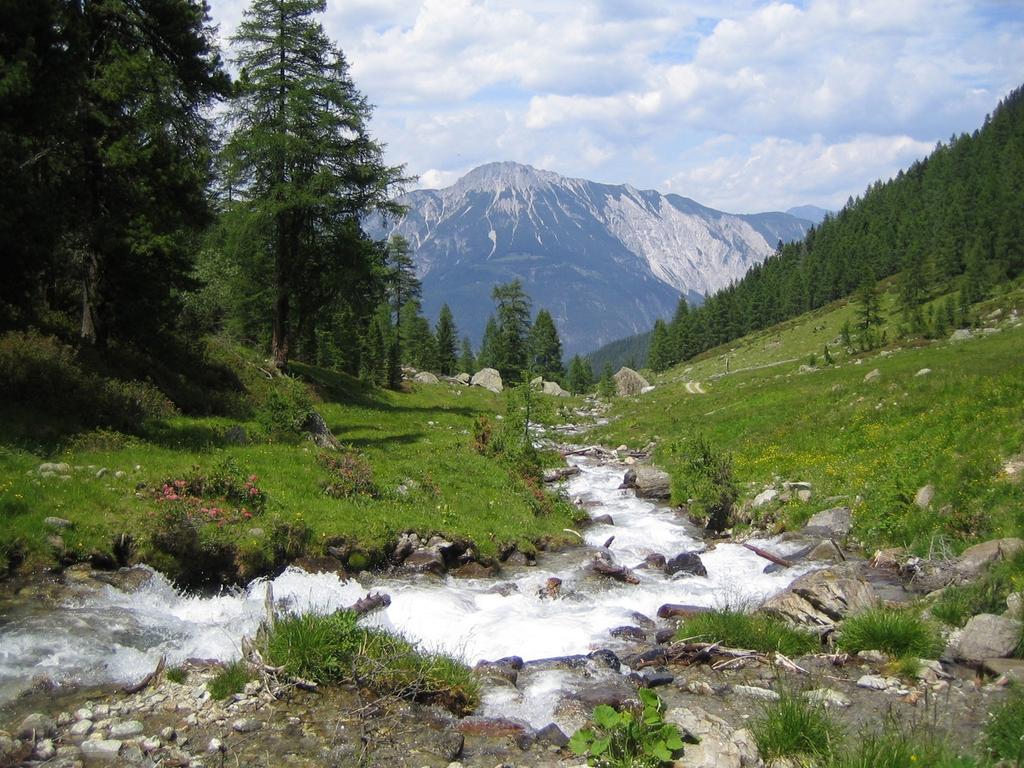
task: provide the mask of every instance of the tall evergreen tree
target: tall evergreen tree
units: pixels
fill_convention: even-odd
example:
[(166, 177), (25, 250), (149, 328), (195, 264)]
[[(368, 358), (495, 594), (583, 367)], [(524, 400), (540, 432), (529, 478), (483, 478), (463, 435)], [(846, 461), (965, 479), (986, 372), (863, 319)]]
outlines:
[(472, 346), (468, 336), (463, 336), (458, 363), (459, 372), (469, 373), (471, 376), (476, 370), (476, 360), (473, 354)]
[(0, 294), (0, 314), (20, 315), (24, 322), (57, 309), (69, 321), (77, 315), (81, 339), (101, 346), (109, 338), (151, 339), (177, 321), (180, 291), (189, 286), (197, 233), (210, 220), (206, 192), (210, 168), (210, 127), (204, 114), (212, 99), (227, 90), (228, 80), (221, 67), (203, 4), (181, 0), (130, 3), (119, 0), (41, 1), (7, 7), (0, 42), (0, 196), (0, 232), (7, 272)]
[(571, 359), (567, 381), (567, 387), (572, 394), (581, 394), (589, 391), (593, 383), (592, 379), (593, 375), (589, 364), (585, 362), (581, 356), (577, 354)]
[(647, 367), (656, 372), (662, 372), (668, 368), (671, 361), (670, 338), (668, 328), (663, 320), (657, 318), (653, 328), (647, 358)]
[(381, 146), (370, 137), (367, 125), (372, 111), (350, 78), (346, 59), (329, 40), (314, 15), (325, 11), (325, 0), (252, 0), (233, 39), (240, 76), (228, 118), (230, 130), (225, 155), (231, 207), (245, 236), (239, 253), (257, 254), (253, 275), (271, 285), (271, 349), (275, 365), (286, 368), (297, 328), (315, 324), (318, 313), (336, 303), (357, 277), (372, 271), (373, 260), (381, 258), (379, 250), (371, 247), (360, 227), (360, 219), (373, 209), (393, 213), (392, 190), (401, 180), (401, 169), (384, 165)]
[(390, 238), (384, 248), (385, 270), (385, 287), (390, 299), (399, 347), (401, 343), (399, 324), (401, 309), (408, 301), (421, 299), (422, 293), (422, 285), (415, 273), (415, 265), (410, 252), (408, 241), (403, 236), (395, 234)]
[(529, 353), (529, 367), (531, 372), (548, 380), (560, 381), (564, 374), (561, 343), (553, 319), (548, 311), (542, 308), (538, 312), (530, 329), (527, 342)]
[(435, 343), (437, 368), (439, 372), (445, 375), (454, 375), (456, 366), (456, 353), (457, 331), (449, 305), (444, 304), (440, 310), (438, 322), (435, 327)]
[(436, 370), (438, 355), (434, 336), (426, 319), (421, 313), (419, 300), (412, 299), (402, 306), (398, 328), (400, 359), (402, 363), (423, 370)]
[(531, 301), (524, 291), (520, 280), (516, 279), (509, 283), (495, 286), (492, 291), (492, 298), (496, 304), (497, 328), (497, 347), (491, 351), (494, 356), (495, 366), (505, 380), (518, 381), (521, 373), (528, 365), (528, 351), (527, 344), (530, 327), (530, 313)]
[(501, 343), (499, 332), (498, 323), (493, 315), (488, 318), (483, 336), (478, 357), (476, 361), (479, 368), (496, 368), (499, 364), (499, 358)]

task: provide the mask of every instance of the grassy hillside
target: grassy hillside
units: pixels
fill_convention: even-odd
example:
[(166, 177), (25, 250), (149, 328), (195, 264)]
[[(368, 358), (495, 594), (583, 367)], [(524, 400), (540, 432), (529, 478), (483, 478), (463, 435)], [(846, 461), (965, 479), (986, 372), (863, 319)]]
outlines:
[[(231, 361), (246, 386), (232, 418), (171, 415), (147, 421), (134, 435), (99, 428), (54, 438), (61, 430), (62, 417), (23, 404), (0, 407), (0, 553), (15, 562), (42, 565), (88, 558), (100, 561), (146, 561), (193, 581), (251, 577), (301, 555), (322, 555), (329, 545), (347, 553), (350, 568), (379, 563), (401, 531), (470, 539), (486, 559), (513, 545), (529, 552), (541, 540), (563, 540), (575, 514), (567, 504), (554, 504), (504, 464), (473, 449), (473, 425), (479, 416), (505, 411), (505, 399), (482, 389), (447, 385), (415, 385), (402, 392), (371, 390), (345, 375), (295, 364), (293, 370), (314, 388), (317, 409), (344, 447), (340, 453), (320, 450), (307, 440), (274, 434), (268, 426), (287, 412), (288, 400), (278, 390), (287, 380), (272, 382), (259, 373), (260, 359), (240, 348), (220, 346), (219, 358)], [(207, 574), (187, 573), (192, 557), (208, 558)], [(43, 462), (65, 462), (69, 468), (40, 473)], [(70, 520), (68, 529), (44, 524), (46, 516)], [(192, 550), (180, 542), (199, 531)], [(33, 434), (48, 436), (40, 446), (33, 443)]]
[[(605, 443), (639, 446), (654, 438), (658, 443), (655, 461), (673, 475), (673, 500), (683, 504), (695, 491), (690, 454), (697, 435), (702, 435), (716, 451), (732, 455), (732, 473), (741, 490), (740, 503), (779, 480), (810, 481), (815, 489), (810, 503), (795, 500), (753, 511), (755, 517), (779, 527), (796, 525), (818, 510), (843, 503), (854, 507), (856, 531), (868, 547), (902, 543), (924, 551), (929, 546), (1024, 531), (1024, 485), (1000, 473), (1007, 460), (1024, 452), (1024, 326), (1008, 318), (1024, 309), (1024, 291), (1018, 286), (977, 307), (987, 326), (967, 341), (905, 342), (864, 354), (843, 350), (839, 337), (843, 323), (854, 318), (856, 306), (843, 301), (711, 351), (654, 379), (655, 391), (618, 404), (614, 421), (596, 434)], [(882, 294), (886, 338), (895, 339), (899, 322), (893, 310), (894, 290)], [(936, 492), (930, 508), (923, 511), (912, 502), (918, 487), (933, 484)], [(823, 364), (826, 344), (835, 365)]]

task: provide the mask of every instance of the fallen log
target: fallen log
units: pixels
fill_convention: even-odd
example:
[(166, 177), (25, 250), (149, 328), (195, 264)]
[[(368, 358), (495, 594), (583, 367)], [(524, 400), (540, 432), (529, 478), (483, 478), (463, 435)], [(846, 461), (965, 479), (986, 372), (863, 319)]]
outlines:
[(357, 616), (362, 616), (375, 610), (388, 607), (391, 603), (391, 597), (384, 593), (369, 593), (365, 597), (358, 600), (350, 607), (347, 610), (354, 612)]
[(593, 572), (599, 575), (608, 577), (629, 584), (639, 584), (640, 580), (629, 568), (611, 563), (601, 558), (595, 558), (590, 565)]
[(683, 641), (663, 648), (657, 648), (629, 657), (624, 660), (632, 669), (638, 670), (648, 666), (659, 666), (672, 663), (687, 666), (697, 663), (722, 664), (742, 659), (755, 659), (761, 661), (768, 661), (767, 657), (750, 650), (727, 648), (716, 643), (688, 642)]
[(761, 557), (768, 560), (773, 563), (786, 568), (794, 566), (792, 562), (765, 550), (748, 543), (744, 543), (743, 546)]

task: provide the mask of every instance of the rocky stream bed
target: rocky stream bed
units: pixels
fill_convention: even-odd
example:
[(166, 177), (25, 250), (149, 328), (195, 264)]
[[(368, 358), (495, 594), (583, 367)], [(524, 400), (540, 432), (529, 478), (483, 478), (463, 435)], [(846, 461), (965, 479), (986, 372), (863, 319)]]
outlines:
[[(0, 600), (0, 765), (268, 766), (546, 766), (583, 764), (566, 749), (567, 736), (585, 723), (595, 705), (635, 703), (638, 687), (655, 687), (666, 705), (666, 716), (701, 741), (688, 747), (678, 766), (735, 768), (763, 765), (748, 726), (758, 709), (786, 689), (825, 703), (853, 733), (889, 718), (947, 733), (954, 744), (970, 745), (1010, 679), (1022, 679), (1022, 662), (994, 658), (991, 625), (954, 633), (944, 659), (925, 661), (916, 680), (894, 678), (885, 655), (869, 651), (853, 657), (828, 652), (792, 659), (715, 646), (697, 638), (673, 643), (678, 618), (710, 607), (753, 606), (826, 635), (845, 615), (881, 600), (900, 602), (959, 578), (965, 579), (1024, 542), (989, 542), (946, 564), (921, 563), (891, 551), (866, 562), (842, 547), (850, 525), (849, 509), (830, 508), (815, 516), (805, 530), (784, 538), (708, 541), (675, 511), (647, 497), (665, 496), (664, 479), (642, 464), (643, 456), (595, 448), (570, 452), (570, 467), (550, 477), (595, 520), (581, 535), (582, 546), (532, 559), (511, 552), (499, 572), (470, 568), (450, 541), (405, 536), (396, 546), (394, 571), (347, 579), (314, 563), (237, 591), (206, 597), (183, 595), (145, 566), (107, 573), (79, 565), (49, 576), (7, 582)], [(224, 660), (235, 658), (265, 616), (268, 583), (279, 610), (328, 611), (351, 605), (370, 591), (387, 593), (391, 600), (365, 620), (405, 634), (428, 648), (457, 653), (477, 668), (485, 692), (476, 715), (458, 718), (441, 709), (392, 699), (372, 700), (351, 686), (310, 691), (268, 678), (254, 681), (227, 701), (214, 701), (206, 685)], [(186, 672), (184, 682), (172, 682), (161, 672), (132, 693), (161, 660)], [(781, 492), (811, 492), (797, 482)]]

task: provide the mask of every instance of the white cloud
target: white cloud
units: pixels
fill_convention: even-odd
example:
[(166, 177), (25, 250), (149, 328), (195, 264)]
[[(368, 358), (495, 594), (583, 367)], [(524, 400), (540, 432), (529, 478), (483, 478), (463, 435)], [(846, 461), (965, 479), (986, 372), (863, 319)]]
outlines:
[(707, 159), (711, 147), (702, 147), (692, 153), (692, 165), (663, 182), (667, 189), (695, 199), (707, 205), (737, 212), (765, 211), (765, 200), (774, 200), (773, 208), (782, 210), (811, 200), (837, 210), (849, 197), (862, 194), (866, 179), (887, 179), (933, 149), (933, 144), (915, 140), (907, 136), (885, 136), (863, 135), (841, 143), (829, 143), (821, 136), (815, 136), (805, 143), (774, 137)]
[[(937, 139), (978, 126), (999, 97), (1018, 84), (1024, 67), (1024, 17), (1009, 4), (963, 0), (774, 0), (330, 0), (323, 24), (345, 51), (358, 86), (378, 108), (372, 131), (388, 144), (388, 162), (402, 163), (433, 185), (486, 161), (513, 159), (567, 174), (646, 187), (689, 184), (694, 198), (729, 210), (780, 208), (791, 202), (829, 205), (928, 151)], [(240, 16), (241, 0), (211, 0), (225, 36)]]

